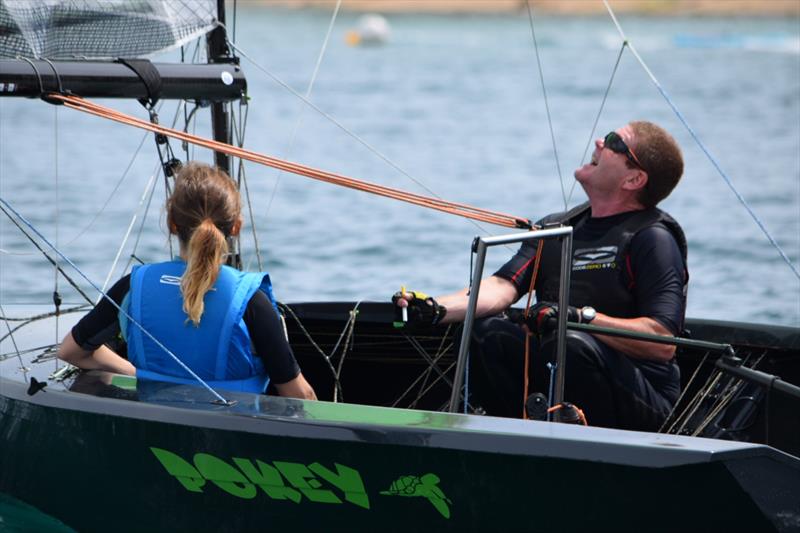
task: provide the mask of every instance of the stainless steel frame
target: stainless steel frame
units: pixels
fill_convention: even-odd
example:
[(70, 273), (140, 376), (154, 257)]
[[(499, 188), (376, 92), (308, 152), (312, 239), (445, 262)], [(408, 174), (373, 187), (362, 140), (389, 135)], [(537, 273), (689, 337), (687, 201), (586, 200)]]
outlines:
[[(489, 247), (540, 239), (556, 238), (561, 240), (561, 270), (559, 300), (559, 309), (565, 309), (569, 299), (572, 246), (572, 226), (534, 230), (529, 232), (489, 237), (488, 238), (476, 237), (472, 244), (476, 257), (469, 294), (469, 298), (451, 395), (449, 408), (449, 412), (457, 412), (459, 408), (466, 364), (468, 358), (471, 333), (476, 311), (486, 254)], [(559, 313), (558, 318), (555, 392), (552, 404), (560, 403), (563, 399), (566, 347), (567, 313)]]

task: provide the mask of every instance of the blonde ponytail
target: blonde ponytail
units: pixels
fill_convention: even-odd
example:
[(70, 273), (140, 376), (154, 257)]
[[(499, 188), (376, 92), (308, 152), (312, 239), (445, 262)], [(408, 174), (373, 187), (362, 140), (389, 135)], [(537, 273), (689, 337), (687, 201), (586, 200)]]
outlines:
[(204, 310), (204, 296), (213, 286), (219, 274), (220, 265), (228, 249), (225, 237), (210, 219), (205, 219), (194, 231), (189, 241), (188, 250), (187, 267), (181, 281), (181, 290), (183, 297), (183, 310), (188, 316), (187, 320), (198, 326)]
[(222, 170), (200, 163), (192, 162), (182, 167), (177, 176), (173, 193), (167, 203), (167, 221), (171, 231), (177, 234), (187, 255), (187, 267), (181, 281), (181, 291), (183, 298), (183, 310), (188, 316), (188, 320), (198, 327), (204, 310), (204, 296), (212, 288), (218, 277), (221, 264), (228, 249), (226, 238), (234, 233), (241, 221), (241, 199), (233, 182)]

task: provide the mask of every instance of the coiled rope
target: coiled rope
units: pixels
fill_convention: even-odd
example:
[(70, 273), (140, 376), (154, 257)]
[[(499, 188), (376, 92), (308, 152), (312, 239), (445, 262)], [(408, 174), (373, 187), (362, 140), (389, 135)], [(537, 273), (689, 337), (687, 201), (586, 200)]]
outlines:
[(61, 103), (69, 108), (163, 135), (229, 155), (295, 174), (325, 182), (390, 198), (455, 215), (496, 225), (515, 228), (530, 229), (532, 225), (530, 220), (524, 218), (439, 199), (433, 198), (388, 187), (265, 155), (255, 152), (145, 121), (75, 96), (52, 93), (46, 96), (52, 101)]

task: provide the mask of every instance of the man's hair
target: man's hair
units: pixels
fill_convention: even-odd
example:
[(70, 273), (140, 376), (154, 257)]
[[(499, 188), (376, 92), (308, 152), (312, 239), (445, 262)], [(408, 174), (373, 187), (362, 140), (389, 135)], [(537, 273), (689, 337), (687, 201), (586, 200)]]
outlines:
[(634, 144), (633, 149), (638, 159), (648, 176), (647, 184), (639, 193), (638, 200), (647, 208), (653, 207), (669, 195), (678, 183), (683, 173), (684, 164), (681, 150), (674, 138), (666, 131), (658, 125), (645, 121), (635, 121), (630, 123), (634, 136)]

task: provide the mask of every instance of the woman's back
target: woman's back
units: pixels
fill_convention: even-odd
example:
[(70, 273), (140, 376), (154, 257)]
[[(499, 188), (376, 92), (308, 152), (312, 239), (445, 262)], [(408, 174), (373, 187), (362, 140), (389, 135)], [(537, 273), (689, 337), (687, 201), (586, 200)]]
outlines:
[(231, 388), (235, 382), (261, 376), (259, 393), (264, 390), (268, 378), (261, 360), (252, 353), (252, 341), (243, 319), (246, 308), (254, 293), (270, 281), (264, 273), (244, 273), (227, 266), (221, 266), (213, 287), (204, 296), (204, 311), (199, 324), (192, 323), (183, 311), (183, 300), (180, 290), (181, 279), (186, 269), (186, 262), (176, 261), (143, 265), (135, 268), (131, 274), (130, 291), (127, 300), (128, 313), (141, 327), (134, 326), (128, 321), (123, 321), (122, 330), (128, 342), (128, 358), (138, 370), (137, 375), (142, 376), (145, 369), (151, 378), (159, 375), (180, 378), (192, 378), (181, 366), (142, 331), (142, 327), (158, 339), (198, 376), (205, 380), (232, 382), (225, 388)]
[(171, 234), (178, 235), (182, 260), (151, 264), (135, 268), (130, 277), (130, 290), (118, 317), (122, 323), (121, 330), (129, 343), (130, 361), (125, 361), (103, 344), (119, 322), (108, 317), (111, 305), (108, 296), (74, 328), (64, 340), (58, 356), (82, 368), (97, 368), (170, 381), (195, 380), (183, 366), (187, 366), (202, 379), (233, 389), (263, 391), (268, 378), (262, 360), (254, 355), (251, 346), (263, 346), (258, 355), (265, 361), (280, 358), (277, 368), (294, 371), (292, 376), (283, 375), (274, 381), (280, 395), (315, 399), (315, 394), (300, 372), (290, 348), (280, 329), (275, 327), (277, 315), (252, 305), (260, 288), (273, 301), (267, 274), (243, 273), (222, 264), (228, 253), (227, 239), (238, 235), (242, 225), (240, 196), (232, 180), (221, 170), (199, 163), (189, 163), (178, 172), (173, 192), (167, 202), (167, 223)]

